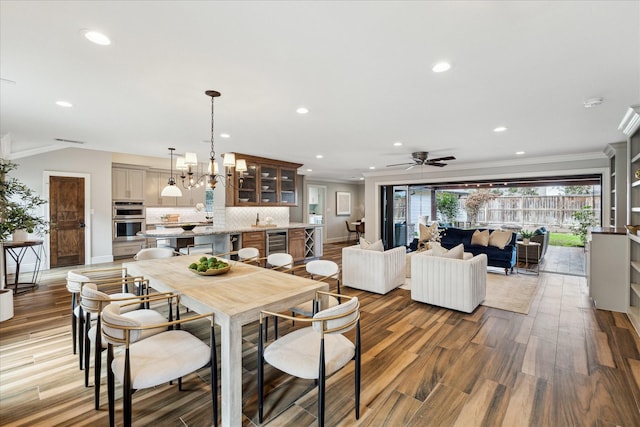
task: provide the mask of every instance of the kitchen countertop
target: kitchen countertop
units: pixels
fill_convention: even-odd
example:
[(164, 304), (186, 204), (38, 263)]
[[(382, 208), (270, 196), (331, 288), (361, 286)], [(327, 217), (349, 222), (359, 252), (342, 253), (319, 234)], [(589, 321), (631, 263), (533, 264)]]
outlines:
[(183, 230), (177, 225), (163, 229), (149, 230), (137, 233), (138, 236), (149, 238), (189, 238), (197, 236), (206, 236), (222, 234), (229, 234), (254, 231), (281, 231), (296, 228), (308, 228), (323, 227), (319, 224), (297, 223), (290, 223), (286, 226), (266, 227), (254, 227), (250, 226), (244, 227), (231, 227), (209, 226), (197, 226), (191, 231), (187, 231)]

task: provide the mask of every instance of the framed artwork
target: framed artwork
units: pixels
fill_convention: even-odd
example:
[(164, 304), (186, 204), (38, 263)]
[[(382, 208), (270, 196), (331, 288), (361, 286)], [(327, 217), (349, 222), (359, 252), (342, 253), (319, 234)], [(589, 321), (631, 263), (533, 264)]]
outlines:
[(346, 192), (336, 191), (336, 215), (351, 215), (351, 196), (350, 192)]

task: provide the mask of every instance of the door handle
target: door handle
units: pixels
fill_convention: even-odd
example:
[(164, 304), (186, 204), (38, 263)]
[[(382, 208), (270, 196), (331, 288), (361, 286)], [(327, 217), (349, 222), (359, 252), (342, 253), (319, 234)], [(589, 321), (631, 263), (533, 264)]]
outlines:
[(79, 223), (79, 228), (83, 228), (85, 227), (85, 223), (81, 221)]

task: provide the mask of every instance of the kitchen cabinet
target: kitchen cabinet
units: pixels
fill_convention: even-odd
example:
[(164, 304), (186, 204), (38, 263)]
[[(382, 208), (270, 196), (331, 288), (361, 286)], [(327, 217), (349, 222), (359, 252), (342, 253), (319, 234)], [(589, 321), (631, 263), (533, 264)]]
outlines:
[(309, 197), (308, 204), (313, 205), (317, 205), (319, 202), (319, 189), (316, 187), (309, 187), (308, 190)]
[(303, 165), (287, 162), (235, 153), (236, 160), (243, 159), (247, 162), (247, 172), (236, 173), (234, 168), (228, 168), (232, 185), (226, 185), (226, 206), (297, 206), (298, 201), (297, 186), (297, 169)]
[(293, 258), (294, 262), (304, 261), (306, 253), (305, 249), (306, 237), (304, 228), (296, 228), (288, 230), (288, 247), (289, 253)]
[(205, 203), (205, 188), (203, 187), (188, 189), (183, 188), (179, 175), (174, 172), (174, 176), (177, 180), (176, 184), (180, 189), (182, 193), (182, 197), (161, 197), (162, 189), (166, 186), (171, 175), (170, 171), (158, 170), (149, 170), (147, 173), (146, 185), (144, 195), (145, 205), (150, 206), (187, 207), (194, 207), (198, 203)]
[(259, 258), (264, 258), (266, 255), (266, 235), (265, 231), (251, 231), (247, 232), (242, 232), (242, 247), (253, 247), (259, 249)]
[(145, 170), (121, 167), (112, 167), (112, 198), (116, 200), (135, 200), (142, 201), (145, 197)]

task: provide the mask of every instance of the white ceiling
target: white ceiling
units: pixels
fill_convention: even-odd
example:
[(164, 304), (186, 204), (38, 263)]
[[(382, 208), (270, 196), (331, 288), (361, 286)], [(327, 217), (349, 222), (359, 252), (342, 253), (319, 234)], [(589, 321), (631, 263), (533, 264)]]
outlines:
[[(196, 152), (202, 162), (209, 156), (210, 100), (203, 92), (211, 88), (223, 93), (215, 102), (216, 153), (232, 151), (303, 163), (313, 177), (351, 180), (388, 164), (408, 161), (412, 151), (428, 151), (434, 156), (455, 155), (457, 166), (491, 160), (523, 160), (514, 152), (522, 150), (528, 158), (601, 152), (606, 144), (624, 139), (617, 126), (629, 105), (640, 103), (640, 1), (395, 2), (153, 1), (0, 1), (0, 77), (17, 83), (1, 82), (0, 134), (9, 136), (13, 157), (59, 144), (54, 138), (85, 141), (84, 148), (169, 158), (167, 147)], [(110, 47), (97, 46), (84, 40), (81, 29), (100, 30), (112, 39)], [(442, 60), (450, 61), (453, 67), (447, 73), (434, 74), (430, 67)], [(583, 108), (583, 100), (601, 96), (605, 103), (595, 108)], [(303, 105), (311, 110), (305, 117), (295, 113), (296, 108)], [(71, 101), (73, 109), (55, 106), (57, 100)], [(502, 124), (509, 129), (497, 134), (491, 130)], [(231, 134), (230, 140), (217, 137), (223, 131)]]

